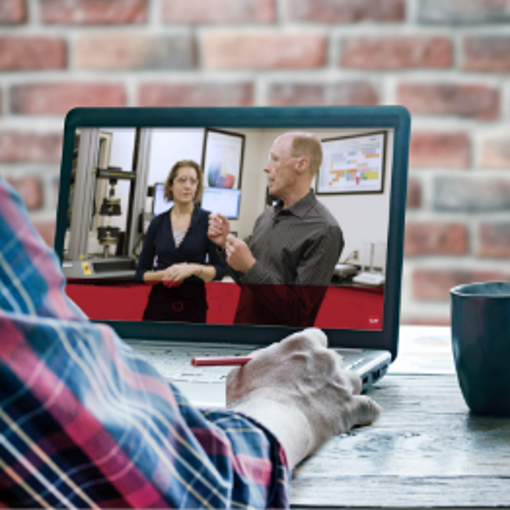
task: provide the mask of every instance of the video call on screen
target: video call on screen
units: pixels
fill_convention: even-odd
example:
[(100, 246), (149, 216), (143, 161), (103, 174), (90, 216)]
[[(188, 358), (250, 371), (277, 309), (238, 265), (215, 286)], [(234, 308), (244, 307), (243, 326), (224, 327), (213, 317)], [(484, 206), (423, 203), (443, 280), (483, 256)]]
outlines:
[[(69, 295), (91, 319), (106, 320), (141, 321), (153, 286), (135, 278), (138, 261), (149, 226), (156, 216), (168, 213), (174, 204), (164, 197), (164, 185), (171, 168), (177, 161), (192, 160), (202, 168), (203, 192), (198, 205), (210, 213), (220, 213), (229, 219), (231, 232), (239, 238), (248, 241), (253, 232), (256, 220), (265, 210), (277, 204), (277, 198), (268, 194), (268, 180), (264, 169), (274, 140), (291, 129), (263, 128), (117, 128), (100, 127), (77, 129), (75, 136), (64, 244), (63, 265)], [(312, 189), (318, 201), (326, 207), (341, 228), (344, 246), (328, 285), (251, 286), (245, 290), (227, 270), (221, 281), (205, 282), (206, 313), (204, 322), (212, 324), (231, 324), (236, 322), (236, 311), (243, 293), (251, 292), (253, 306), (272, 306), (282, 316), (270, 320), (269, 325), (300, 325), (341, 329), (382, 330), (391, 180), (393, 129), (298, 128), (319, 137), (323, 153), (322, 164), (312, 183)], [(294, 324), (296, 307), (316, 307), (307, 324)]]

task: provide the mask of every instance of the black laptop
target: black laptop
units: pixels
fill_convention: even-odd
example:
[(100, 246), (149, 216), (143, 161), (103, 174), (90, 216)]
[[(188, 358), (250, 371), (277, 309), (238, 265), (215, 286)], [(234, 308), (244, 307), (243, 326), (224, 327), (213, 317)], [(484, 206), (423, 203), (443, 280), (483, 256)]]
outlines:
[(173, 207), (164, 195), (164, 182), (175, 161), (192, 160), (200, 164), (204, 174), (204, 188), (200, 202), (202, 209), (228, 217), (233, 233), (243, 239), (249, 238), (257, 217), (277, 202), (269, 193), (264, 167), (274, 139), (289, 131), (304, 131), (320, 138), (324, 158), (313, 183), (314, 194), (340, 224), (345, 244), (310, 325), (325, 330), (331, 347), (344, 357), (344, 364), (361, 374), (365, 391), (382, 376), (397, 355), (410, 127), (409, 111), (399, 106), (355, 107), (319, 107), (185, 108), (77, 108), (66, 117), (55, 245), (67, 279), (67, 293), (91, 319), (111, 325), (124, 340), (145, 357), (196, 404), (216, 406), (224, 404), (226, 367), (191, 367), (191, 357), (243, 355), (256, 348), (275, 342), (300, 329), (290, 319), (277, 325), (236, 323), (236, 309), (242, 287), (227, 270), (221, 281), (206, 282), (207, 315), (204, 323), (173, 322), (142, 320), (151, 286), (135, 279), (136, 267), (151, 219)]

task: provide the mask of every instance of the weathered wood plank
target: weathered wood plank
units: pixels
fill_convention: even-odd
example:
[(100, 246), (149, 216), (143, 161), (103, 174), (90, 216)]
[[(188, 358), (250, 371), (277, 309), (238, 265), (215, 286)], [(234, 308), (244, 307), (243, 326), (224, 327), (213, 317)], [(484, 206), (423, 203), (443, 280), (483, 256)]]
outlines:
[(391, 506), (398, 507), (489, 507), (510, 504), (510, 419), (478, 417), (471, 414), (463, 401), (455, 376), (386, 376), (370, 394), (385, 409), (379, 421), (371, 427), (364, 427), (334, 438), (321, 450), (301, 464), (294, 472), (291, 502), (296, 505), (371, 507)]
[(485, 508), (510, 506), (510, 477), (503, 478), (483, 477), (479, 478), (441, 477), (390, 477), (386, 476), (364, 477), (343, 477), (333, 480), (309, 480), (292, 489), (292, 507), (349, 508), (449, 508)]

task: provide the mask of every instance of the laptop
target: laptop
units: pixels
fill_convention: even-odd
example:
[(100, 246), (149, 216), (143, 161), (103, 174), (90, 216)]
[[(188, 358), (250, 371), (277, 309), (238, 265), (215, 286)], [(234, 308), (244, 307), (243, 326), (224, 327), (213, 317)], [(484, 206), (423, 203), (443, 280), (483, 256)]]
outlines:
[(225, 381), (229, 367), (191, 367), (191, 357), (244, 355), (302, 329), (294, 324), (290, 313), (278, 323), (236, 323), (236, 310), (242, 288), (227, 272), (221, 281), (206, 282), (207, 316), (204, 322), (142, 320), (151, 287), (135, 279), (137, 263), (148, 228), (155, 215), (171, 207), (161, 189), (174, 162), (190, 158), (200, 164), (204, 173), (203, 209), (228, 216), (233, 234), (243, 239), (250, 237), (257, 217), (274, 204), (263, 169), (274, 140), (287, 131), (305, 131), (320, 138), (324, 158), (312, 185), (316, 196), (335, 218), (343, 232), (344, 246), (327, 285), (308, 325), (324, 329), (331, 347), (343, 357), (345, 366), (360, 374), (365, 392), (382, 377), (397, 355), (410, 127), (409, 111), (399, 106), (355, 107), (323, 107), (171, 108), (76, 108), (66, 116), (56, 228), (55, 247), (67, 279), (67, 293), (92, 320), (110, 324), (123, 339), (150, 362), (197, 406), (225, 406)]

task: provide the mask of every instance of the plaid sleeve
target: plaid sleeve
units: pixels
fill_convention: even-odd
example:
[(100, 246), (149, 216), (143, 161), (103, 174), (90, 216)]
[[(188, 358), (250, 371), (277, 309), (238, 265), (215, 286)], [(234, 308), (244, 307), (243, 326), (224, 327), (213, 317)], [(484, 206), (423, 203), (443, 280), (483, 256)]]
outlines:
[(107, 326), (90, 323), (64, 294), (64, 281), (55, 257), (36, 236), (18, 199), (0, 178), (0, 506), (23, 507), (79, 507), (102, 508), (114, 507), (235, 508), (287, 508), (290, 476), (283, 450), (271, 434), (245, 417), (227, 410), (201, 411), (189, 405), (185, 398), (127, 345)]
[(0, 310), (24, 314), (75, 320), (86, 320), (86, 316), (64, 293), (65, 279), (55, 254), (44, 242), (31, 224), (26, 210), (20, 198), (0, 175)]

